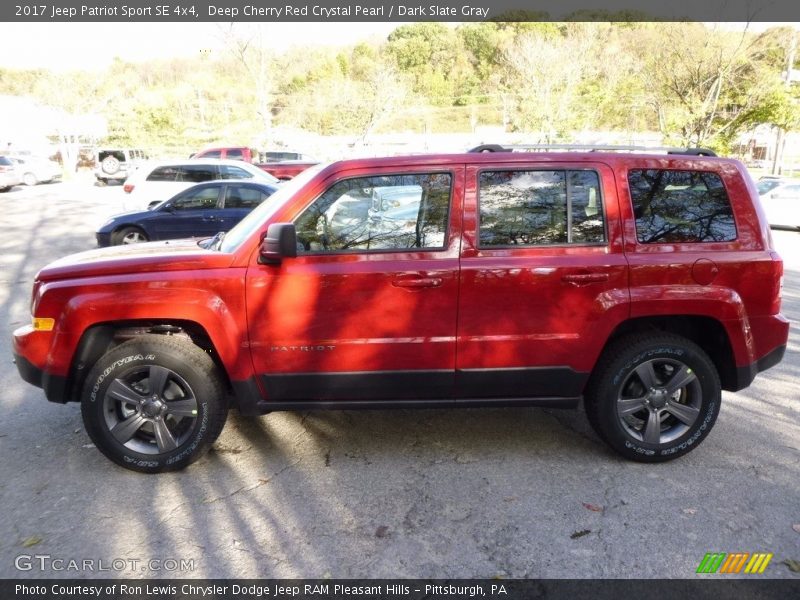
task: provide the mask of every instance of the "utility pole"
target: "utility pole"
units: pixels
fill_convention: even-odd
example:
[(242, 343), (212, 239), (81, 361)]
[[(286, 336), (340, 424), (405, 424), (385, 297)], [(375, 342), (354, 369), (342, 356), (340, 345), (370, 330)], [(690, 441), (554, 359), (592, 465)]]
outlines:
[[(777, 132), (775, 152), (772, 168), (772, 175), (780, 175), (782, 170), (782, 162), (785, 143), (785, 132), (783, 128), (779, 127)], [(786, 73), (784, 79), (784, 84), (787, 89), (791, 86), (791, 80), (796, 50), (797, 44), (797, 32), (793, 27), (792, 29), (787, 58)]]

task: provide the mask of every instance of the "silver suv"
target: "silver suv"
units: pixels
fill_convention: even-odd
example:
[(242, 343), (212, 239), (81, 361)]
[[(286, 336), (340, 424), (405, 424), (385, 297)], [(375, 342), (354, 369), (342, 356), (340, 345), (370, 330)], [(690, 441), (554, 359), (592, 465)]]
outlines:
[(120, 183), (124, 182), (128, 175), (142, 162), (148, 159), (147, 153), (140, 149), (121, 149), (107, 148), (105, 149), (98, 149), (95, 153), (95, 176), (98, 182), (105, 184), (114, 181)]

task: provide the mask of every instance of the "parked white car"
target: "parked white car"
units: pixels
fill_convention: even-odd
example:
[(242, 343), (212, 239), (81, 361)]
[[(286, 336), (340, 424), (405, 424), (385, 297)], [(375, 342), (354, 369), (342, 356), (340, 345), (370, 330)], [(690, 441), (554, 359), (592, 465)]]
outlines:
[(12, 160), (5, 156), (0, 156), (0, 192), (8, 192), (13, 187), (21, 183), (21, 179), (16, 165)]
[(126, 194), (123, 204), (126, 210), (145, 210), (152, 201), (161, 201), (171, 198), (177, 193), (197, 183), (221, 179), (243, 179), (264, 183), (275, 184), (279, 182), (275, 177), (250, 164), (235, 160), (205, 159), (176, 159), (143, 164), (125, 180), (123, 189)]
[(47, 158), (25, 155), (8, 156), (16, 165), (22, 183), (27, 186), (33, 186), (39, 183), (48, 183), (62, 180), (62, 168), (58, 163)]
[(771, 227), (785, 227), (795, 229), (800, 229), (800, 180), (796, 179), (768, 177), (759, 179), (757, 185), (762, 205), (766, 213), (768, 221)]

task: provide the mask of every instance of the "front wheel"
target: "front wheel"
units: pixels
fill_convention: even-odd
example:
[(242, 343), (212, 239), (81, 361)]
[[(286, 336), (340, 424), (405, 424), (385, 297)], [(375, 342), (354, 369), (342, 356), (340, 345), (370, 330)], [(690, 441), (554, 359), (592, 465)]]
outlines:
[(673, 334), (625, 336), (607, 349), (597, 367), (589, 384), (586, 396), (587, 417), (598, 435), (623, 457), (642, 462), (661, 462), (682, 456), (700, 444), (713, 427), (720, 409), (721, 387), (719, 376), (713, 362), (703, 350), (690, 340)]
[(82, 414), (87, 433), (100, 451), (117, 464), (132, 470), (149, 473), (182, 469), (202, 456), (221, 433), (227, 414), (227, 404), (222, 381), (216, 366), (208, 354), (185, 339), (149, 334), (135, 338), (116, 347), (100, 358), (87, 377), (82, 394)]
[(34, 173), (28, 172), (23, 175), (22, 180), (23, 184), (29, 187), (37, 185), (38, 181), (37, 177)]
[(113, 245), (123, 245), (147, 242), (149, 239), (143, 230), (137, 227), (129, 226), (131, 227), (126, 227), (116, 232), (112, 236), (112, 241)]

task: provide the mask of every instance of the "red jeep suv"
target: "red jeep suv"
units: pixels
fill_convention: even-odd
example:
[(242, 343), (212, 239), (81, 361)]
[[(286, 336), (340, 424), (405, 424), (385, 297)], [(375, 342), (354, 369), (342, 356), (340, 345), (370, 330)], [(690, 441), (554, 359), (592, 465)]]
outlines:
[(626, 458), (653, 463), (679, 457), (707, 437), (720, 411), (721, 390), (738, 391), (783, 358), (789, 323), (780, 313), (782, 270), (753, 182), (741, 162), (697, 153), (517, 152), (490, 146), (482, 152), (351, 160), (313, 167), (285, 185), (229, 232), (204, 241), (161, 242), (88, 251), (58, 260), (39, 271), (33, 284), (32, 323), (14, 332), (14, 351), (19, 373), (54, 402), (80, 401), (86, 429), (98, 448), (112, 460), (134, 470), (152, 472), (182, 468), (199, 457), (221, 433), (229, 406), (246, 415), (317, 408), (526, 406), (577, 407), (582, 398), (591, 424), (608, 445)]

